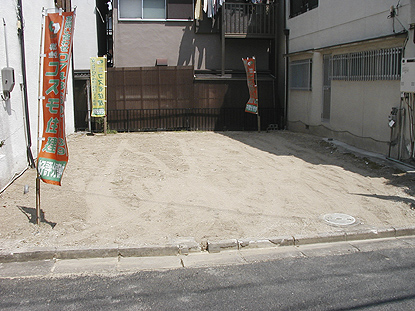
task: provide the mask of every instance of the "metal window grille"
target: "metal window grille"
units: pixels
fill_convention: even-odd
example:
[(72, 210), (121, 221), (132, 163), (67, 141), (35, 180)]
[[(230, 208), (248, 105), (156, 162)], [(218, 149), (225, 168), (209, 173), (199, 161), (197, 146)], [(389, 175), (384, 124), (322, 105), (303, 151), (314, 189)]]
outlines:
[(403, 48), (391, 48), (389, 49), (384, 49), (336, 55), (331, 56), (333, 69), (331, 79), (335, 80), (362, 81), (379, 80), (399, 80), (401, 73), (401, 63)]
[(292, 61), (290, 64), (290, 88), (300, 90), (311, 90), (311, 68), (312, 62), (311, 58), (306, 60), (296, 61)]

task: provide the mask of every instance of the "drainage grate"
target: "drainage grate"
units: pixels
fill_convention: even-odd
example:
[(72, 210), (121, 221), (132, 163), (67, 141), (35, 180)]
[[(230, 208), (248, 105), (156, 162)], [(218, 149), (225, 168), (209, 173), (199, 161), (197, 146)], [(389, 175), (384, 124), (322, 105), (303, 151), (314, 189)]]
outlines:
[(332, 214), (327, 214), (323, 216), (323, 219), (327, 222), (333, 225), (339, 225), (343, 226), (350, 225), (354, 224), (356, 221), (356, 219), (352, 216), (346, 214), (338, 213), (334, 213)]

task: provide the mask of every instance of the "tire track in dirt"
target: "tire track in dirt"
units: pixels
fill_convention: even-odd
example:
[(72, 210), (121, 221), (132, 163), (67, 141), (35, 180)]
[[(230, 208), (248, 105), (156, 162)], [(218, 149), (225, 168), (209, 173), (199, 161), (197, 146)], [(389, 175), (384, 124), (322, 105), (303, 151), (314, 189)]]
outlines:
[[(81, 244), (84, 239), (90, 244), (112, 244), (117, 243), (121, 239), (127, 239), (131, 234), (127, 228), (134, 227), (134, 216), (123, 201), (123, 198), (114, 193), (117, 183), (123, 184), (123, 177), (119, 170), (119, 166), (121, 155), (126, 150), (128, 150), (128, 140), (125, 139), (117, 140), (112, 137), (101, 138), (105, 146), (94, 144), (93, 149), (99, 154), (102, 148), (108, 148), (109, 143), (111, 147), (111, 155), (107, 160), (101, 161), (99, 166), (92, 176), (88, 176), (88, 181), (85, 188), (85, 200), (88, 207), (87, 210), (85, 229), (77, 234)], [(113, 227), (118, 227), (118, 231), (114, 232)], [(126, 223), (125, 227), (119, 225), (119, 223)]]

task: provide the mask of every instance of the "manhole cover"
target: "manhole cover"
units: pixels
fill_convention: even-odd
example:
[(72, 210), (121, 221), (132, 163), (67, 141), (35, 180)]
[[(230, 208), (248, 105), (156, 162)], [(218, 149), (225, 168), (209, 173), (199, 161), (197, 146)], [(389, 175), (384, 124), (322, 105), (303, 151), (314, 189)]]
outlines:
[(338, 213), (334, 213), (332, 214), (327, 214), (323, 216), (324, 220), (329, 223), (335, 225), (351, 225), (355, 223), (356, 221), (356, 219), (352, 216), (346, 214)]

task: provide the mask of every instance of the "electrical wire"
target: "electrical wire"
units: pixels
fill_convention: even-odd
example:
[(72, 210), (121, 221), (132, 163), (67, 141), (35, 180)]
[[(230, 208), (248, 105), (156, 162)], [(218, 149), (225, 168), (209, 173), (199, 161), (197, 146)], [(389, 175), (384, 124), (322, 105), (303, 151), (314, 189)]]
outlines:
[(14, 175), (8, 183), (1, 189), (0, 190), (0, 194), (2, 194), (13, 182), (24, 174), (29, 168), (29, 166), (27, 166), (23, 171), (19, 173), (15, 173)]
[(415, 158), (415, 139), (414, 135), (415, 131), (415, 117), (414, 112), (415, 98), (415, 94), (413, 93), (411, 93), (411, 102), (412, 120), (411, 126), (412, 132), (412, 137), (411, 141), (412, 147), (412, 153), (411, 157), (414, 158)]
[(403, 29), (401, 32), (408, 32), (408, 30), (397, 17), (399, 8), (401, 6), (400, 4), (400, 0), (399, 0), (396, 6), (391, 6), (390, 11), (390, 13), (387, 18), (390, 19), (392, 19), (392, 29), (393, 33), (396, 33), (395, 28), (395, 19), (397, 20)]
[(410, 148), (410, 157), (414, 158), (415, 154), (415, 145), (414, 136), (415, 128), (414, 117), (415, 119), (414, 112), (414, 100), (415, 94), (411, 93), (409, 93), (405, 98), (405, 104), (406, 102), (408, 108), (409, 128)]
[(396, 19), (402, 27), (403, 28), (402, 32), (407, 32), (408, 30), (406, 28), (396, 16), (395, 15), (394, 20), (396, 17)]
[(408, 148), (410, 158), (415, 158), (415, 106), (415, 93), (404, 93), (403, 100), (407, 108), (408, 113), (409, 129), (409, 150)]
[(2, 144), (0, 147), (6, 144), (6, 141), (18, 132), (25, 126), (23, 125), (20, 126), (20, 127), (16, 129), (13, 133), (9, 134), (10, 135), (5, 138), (1, 138), (0, 136), (0, 140)]

